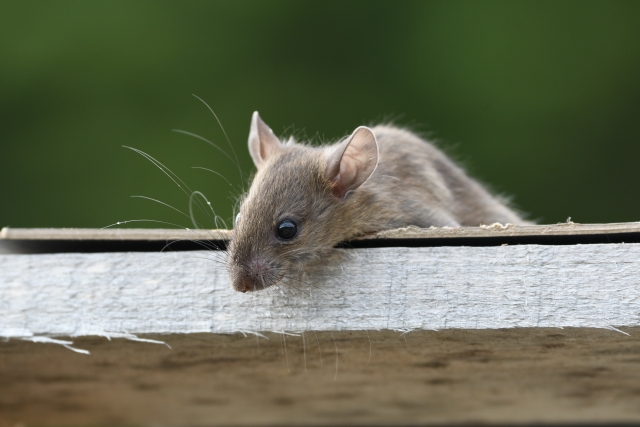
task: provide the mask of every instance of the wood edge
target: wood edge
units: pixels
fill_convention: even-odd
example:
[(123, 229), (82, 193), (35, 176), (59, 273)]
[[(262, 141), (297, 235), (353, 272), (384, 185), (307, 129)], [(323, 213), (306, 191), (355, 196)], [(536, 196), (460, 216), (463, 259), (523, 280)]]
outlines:
[(412, 226), (393, 230), (382, 231), (374, 235), (364, 237), (358, 240), (393, 239), (419, 239), (442, 238), (472, 238), (491, 237), (558, 236), (585, 235), (619, 234), (624, 233), (640, 233), (640, 222), (597, 224), (581, 224), (572, 222), (544, 225), (527, 225), (521, 226), (510, 224), (503, 225), (498, 223), (476, 227), (466, 227), (452, 228), (448, 227), (424, 229)]
[(15, 228), (5, 227), (0, 232), (0, 240), (10, 241), (25, 240), (66, 240), (103, 241), (165, 241), (188, 240), (229, 240), (231, 230), (187, 230), (173, 229), (98, 229), (76, 228)]
[[(354, 241), (363, 241), (405, 239), (409, 240), (416, 239), (477, 238), (514, 236), (556, 236), (618, 234), (625, 233), (640, 233), (640, 222), (599, 224), (581, 224), (570, 222), (550, 225), (531, 225), (519, 226), (511, 224), (503, 225), (497, 223), (487, 226), (451, 228), (446, 227), (425, 229), (412, 226), (393, 230), (383, 231), (375, 234), (354, 239)], [(23, 240), (86, 240), (107, 241), (126, 240), (149, 241), (202, 240), (229, 240), (232, 230), (127, 229), (30, 228), (16, 228), (4, 227), (0, 232), (0, 240), (10, 241)]]

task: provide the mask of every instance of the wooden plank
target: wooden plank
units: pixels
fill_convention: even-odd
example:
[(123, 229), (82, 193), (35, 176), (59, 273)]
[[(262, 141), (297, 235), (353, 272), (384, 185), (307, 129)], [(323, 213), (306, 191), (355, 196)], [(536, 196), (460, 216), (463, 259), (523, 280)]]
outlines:
[(103, 229), (57, 228), (26, 228), (28, 229), (4, 227), (0, 232), (0, 240), (121, 240), (160, 241), (188, 239), (202, 239), (225, 240), (229, 238), (231, 231), (227, 230), (155, 229), (119, 229), (115, 228)]
[[(582, 224), (570, 222), (548, 225), (534, 225), (518, 226), (511, 224), (504, 225), (498, 224), (476, 227), (432, 227), (427, 229), (415, 227), (409, 227), (381, 232), (373, 235), (361, 237), (355, 240), (408, 239), (482, 238), (502, 236), (560, 236), (617, 234), (640, 233), (640, 222), (597, 224)], [(5, 227), (0, 232), (0, 240), (134, 240), (161, 241), (185, 239), (197, 239), (226, 240), (230, 238), (231, 230), (177, 229), (117, 229), (37, 228), (26, 229)]]
[[(401, 424), (434, 423), (639, 422), (640, 365), (640, 243), (579, 245), (451, 246), (336, 249), (324, 266), (300, 274), (267, 291), (242, 295), (231, 290), (221, 251), (154, 253), (59, 253), (31, 255), (0, 255), (0, 341), (0, 425), (33, 424), (179, 424), (200, 425)], [(583, 232), (625, 236), (636, 232), (635, 225), (577, 226), (551, 226), (550, 233)], [(83, 231), (17, 232), (7, 229), (4, 242), (40, 241), (47, 232), (53, 242), (74, 234), (79, 243), (87, 240)], [(109, 238), (132, 242), (150, 236), (161, 241), (182, 237), (174, 231), (120, 230), (125, 234)], [(439, 233), (441, 240), (455, 240), (464, 230), (404, 230), (418, 242), (427, 233)], [(472, 231), (481, 238), (518, 230), (496, 227)], [(398, 240), (394, 231), (374, 238), (388, 242)], [(94, 239), (103, 240), (102, 231)]]
[(94, 337), (76, 338), (76, 346), (92, 351), (90, 356), (73, 353), (62, 347), (14, 340), (0, 344), (0, 426), (33, 425), (181, 425), (203, 426), (258, 425), (536, 425), (540, 423), (605, 425), (640, 422), (640, 328), (624, 329), (630, 336), (607, 330), (523, 328), (504, 330), (473, 330), (419, 331), (404, 334), (388, 331), (378, 332), (310, 333), (286, 337), (286, 354), (281, 335), (267, 333), (268, 339), (252, 336), (203, 334), (149, 335), (144, 338), (166, 341), (171, 347)]
[(438, 238), (478, 238), (502, 236), (560, 236), (635, 233), (640, 232), (640, 222), (624, 223), (590, 224), (582, 224), (571, 222), (547, 225), (529, 225), (519, 226), (511, 224), (503, 225), (499, 224), (485, 225), (478, 227), (462, 227), (454, 228), (446, 227), (425, 229), (416, 227), (408, 227), (400, 229), (386, 231), (364, 238), (368, 239), (415, 239)]
[(371, 330), (399, 330), (459, 328), (468, 329), (528, 327), (611, 327), (640, 325), (640, 244), (595, 244), (560, 246), (527, 245), (486, 247), (456, 247), (337, 249), (324, 266), (283, 280), (278, 286), (262, 292), (242, 294), (231, 290), (224, 262), (224, 253), (213, 251), (146, 253), (0, 255), (0, 336), (61, 335), (108, 335), (112, 333), (193, 333), (200, 332), (233, 333), (240, 331)]

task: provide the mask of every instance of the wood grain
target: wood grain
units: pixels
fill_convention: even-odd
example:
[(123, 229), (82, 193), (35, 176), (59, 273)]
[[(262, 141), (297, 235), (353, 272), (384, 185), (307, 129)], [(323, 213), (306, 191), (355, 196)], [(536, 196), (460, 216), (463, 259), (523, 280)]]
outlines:
[(268, 339), (253, 336), (205, 334), (150, 335), (143, 337), (167, 342), (172, 347), (115, 339), (111, 341), (95, 337), (76, 338), (76, 346), (92, 351), (90, 356), (77, 354), (59, 346), (12, 340), (0, 344), (0, 427), (19, 425), (166, 425), (217, 426), (384, 425), (536, 425), (547, 422), (556, 425), (634, 423), (640, 422), (640, 328), (623, 329), (630, 335), (599, 329), (520, 328), (504, 330), (453, 330), (401, 333), (388, 331), (316, 333), (286, 337), (286, 350), (280, 334), (266, 334)]
[(526, 327), (608, 327), (640, 325), (640, 244), (597, 244), (558, 246), (528, 245), (486, 247), (438, 247), (416, 248), (337, 249), (322, 267), (285, 278), (278, 286), (265, 291), (245, 294), (232, 291), (221, 251), (206, 251), (163, 253), (140, 253), (13, 255), (0, 255), (0, 336), (59, 335), (108, 335), (112, 333), (193, 333), (200, 332), (233, 333), (240, 331), (371, 330), (436, 330), (448, 328), (479, 329)]
[[(550, 225), (538, 225), (518, 226), (510, 224), (504, 225), (497, 224), (478, 227), (438, 228), (434, 227), (426, 229), (414, 227), (409, 227), (381, 232), (373, 235), (362, 237), (356, 240), (397, 239), (469, 238), (481, 238), (503, 236), (541, 236), (548, 235), (559, 236), (640, 233), (640, 222), (599, 224), (581, 224), (569, 222)], [(225, 240), (230, 238), (231, 230), (197, 230), (187, 229), (183, 230), (163, 229), (76, 229), (72, 228), (66, 229), (39, 228), (23, 229), (5, 227), (0, 232), (0, 239), (9, 240), (135, 240), (160, 241), (186, 239), (198, 239)]]
[[(416, 424), (439, 423), (639, 422), (640, 410), (640, 243), (579, 245), (451, 246), (336, 249), (325, 265), (284, 280), (277, 288), (246, 295), (232, 291), (227, 277), (223, 251), (75, 253), (0, 255), (0, 338), (0, 426), (92, 424), (249, 425)], [(4, 229), (4, 239), (88, 239), (104, 240), (102, 231), (39, 231)], [(108, 239), (187, 238), (172, 230), (117, 230)], [(633, 225), (582, 226), (552, 226), (549, 232), (630, 233)], [(445, 239), (465, 230), (408, 230), (372, 237), (390, 240), (435, 233)], [(517, 228), (477, 228), (471, 233), (514, 233)]]

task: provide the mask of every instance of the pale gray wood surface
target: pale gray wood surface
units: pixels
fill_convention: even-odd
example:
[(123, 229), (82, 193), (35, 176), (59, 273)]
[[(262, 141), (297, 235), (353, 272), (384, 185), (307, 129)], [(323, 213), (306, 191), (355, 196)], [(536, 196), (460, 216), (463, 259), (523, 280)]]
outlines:
[(0, 240), (84, 240), (88, 241), (95, 240), (135, 240), (152, 241), (204, 239), (225, 240), (230, 237), (231, 230), (177, 229), (119, 229), (115, 228), (103, 229), (59, 228), (25, 228), (27, 229), (5, 227), (0, 232)]
[(250, 294), (237, 293), (231, 290), (224, 265), (224, 252), (212, 251), (161, 253), (140, 253), (0, 255), (0, 336), (12, 337), (35, 335), (60, 336), (122, 334), (263, 331), (298, 332), (308, 330), (399, 330), (461, 328), (566, 327), (640, 326), (640, 244), (594, 244), (587, 245), (553, 246), (530, 245), (485, 247), (390, 248), (337, 250), (326, 266), (280, 284), (278, 288)]

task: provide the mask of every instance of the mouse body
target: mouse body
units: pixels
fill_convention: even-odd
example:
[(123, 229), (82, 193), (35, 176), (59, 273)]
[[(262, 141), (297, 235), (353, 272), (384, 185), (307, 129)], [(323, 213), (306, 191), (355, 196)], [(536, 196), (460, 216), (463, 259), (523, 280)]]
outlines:
[(492, 194), (433, 145), (408, 130), (393, 126), (359, 127), (349, 136), (332, 145), (318, 147), (299, 143), (293, 140), (280, 141), (255, 111), (252, 118), (249, 140), (249, 150), (257, 170), (248, 192), (243, 196), (228, 249), (227, 266), (233, 289), (242, 292), (261, 290), (276, 284), (289, 274), (320, 262), (338, 243), (363, 235), (406, 226), (431, 227), (476, 226), (495, 223), (529, 224), (500, 198)]

